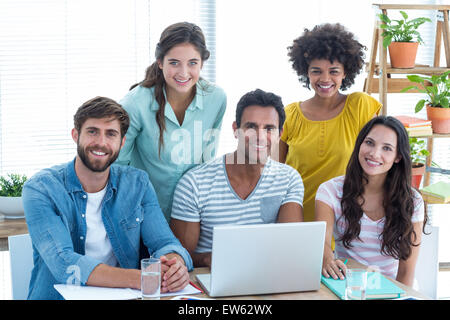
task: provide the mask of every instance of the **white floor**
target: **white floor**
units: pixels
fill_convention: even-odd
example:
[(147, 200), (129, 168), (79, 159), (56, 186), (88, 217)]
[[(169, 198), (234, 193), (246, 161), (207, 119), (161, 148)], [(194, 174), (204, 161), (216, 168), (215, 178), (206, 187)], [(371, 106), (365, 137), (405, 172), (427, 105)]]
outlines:
[[(11, 300), (11, 285), (10, 274), (9, 251), (0, 251), (0, 300)], [(446, 271), (444, 272), (440, 272), (438, 278), (438, 299), (450, 300), (450, 271)]]

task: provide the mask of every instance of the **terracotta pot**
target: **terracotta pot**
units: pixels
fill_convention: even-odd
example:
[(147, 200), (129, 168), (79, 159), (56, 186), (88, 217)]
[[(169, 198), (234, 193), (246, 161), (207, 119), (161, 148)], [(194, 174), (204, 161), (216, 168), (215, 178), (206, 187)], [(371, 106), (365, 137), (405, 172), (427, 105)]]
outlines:
[(417, 42), (392, 42), (389, 46), (389, 54), (391, 63), (391, 67), (396, 68), (412, 68), (415, 66), (415, 62), (419, 43)]
[[(412, 169), (412, 179), (411, 183), (412, 187), (419, 189), (421, 182), (423, 176), (425, 172), (425, 166), (424, 164), (414, 163)], [(419, 167), (414, 167), (416, 165)]]
[(426, 106), (428, 120), (429, 118), (432, 122), (432, 129), (434, 133), (439, 133), (443, 134), (450, 133), (450, 108), (433, 107), (429, 105)]

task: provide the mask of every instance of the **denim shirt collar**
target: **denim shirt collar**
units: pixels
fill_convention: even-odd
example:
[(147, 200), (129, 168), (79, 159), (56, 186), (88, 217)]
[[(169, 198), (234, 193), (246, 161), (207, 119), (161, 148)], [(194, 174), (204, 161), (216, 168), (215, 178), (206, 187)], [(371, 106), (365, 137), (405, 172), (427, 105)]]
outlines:
[[(75, 166), (76, 156), (72, 161), (67, 164), (66, 171), (66, 179), (65, 183), (66, 189), (69, 193), (82, 192), (87, 192), (83, 188), (75, 170)], [(117, 192), (117, 174), (115, 174), (115, 170), (114, 165), (111, 165), (108, 179), (107, 190), (108, 192), (111, 188), (115, 192)]]

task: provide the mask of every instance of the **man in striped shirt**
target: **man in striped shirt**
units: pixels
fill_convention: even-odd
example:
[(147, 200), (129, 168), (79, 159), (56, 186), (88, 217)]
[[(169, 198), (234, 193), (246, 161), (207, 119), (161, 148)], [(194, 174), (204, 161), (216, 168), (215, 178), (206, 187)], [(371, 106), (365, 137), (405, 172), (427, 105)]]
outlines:
[(186, 173), (180, 180), (175, 191), (170, 224), (174, 233), (191, 255), (195, 267), (211, 266), (212, 235), (213, 227), (218, 225), (299, 222), (303, 221), (302, 206), (304, 189), (302, 180), (298, 172), (290, 166), (273, 160), (268, 156), (278, 150), (278, 144), (285, 118), (284, 108), (280, 96), (258, 89), (244, 95), (237, 104), (236, 119), (233, 125), (234, 134), (238, 141), (237, 150), (231, 153), (197, 166)]

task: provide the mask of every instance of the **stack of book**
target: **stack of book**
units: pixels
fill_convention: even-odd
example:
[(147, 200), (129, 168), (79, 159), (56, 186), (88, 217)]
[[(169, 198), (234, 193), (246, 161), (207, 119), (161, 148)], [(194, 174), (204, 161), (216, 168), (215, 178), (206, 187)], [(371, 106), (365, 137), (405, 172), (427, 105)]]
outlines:
[(410, 137), (424, 136), (428, 136), (432, 135), (432, 131), (431, 120), (426, 120), (415, 117), (403, 115), (398, 115), (400, 116), (395, 116), (405, 127), (407, 132)]
[(444, 204), (450, 202), (450, 182), (439, 181), (439, 182), (429, 185), (421, 189), (420, 190), (425, 201), (429, 202), (430, 203), (439, 203)]

